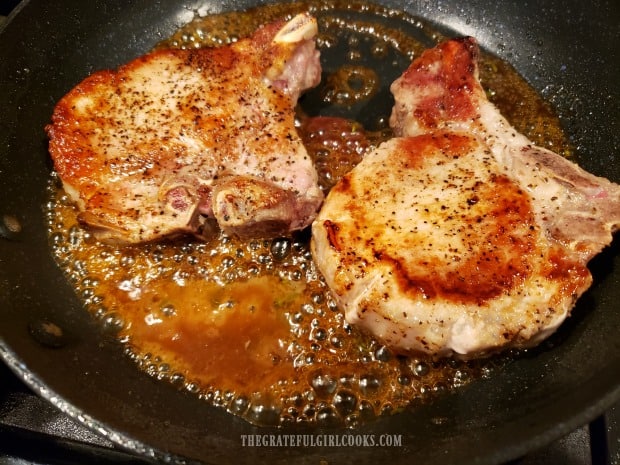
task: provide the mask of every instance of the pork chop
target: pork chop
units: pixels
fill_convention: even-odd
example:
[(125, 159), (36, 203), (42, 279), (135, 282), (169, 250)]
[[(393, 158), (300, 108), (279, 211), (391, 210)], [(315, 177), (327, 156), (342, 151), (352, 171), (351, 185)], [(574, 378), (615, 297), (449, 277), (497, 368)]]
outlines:
[(515, 131), (487, 99), (478, 79), (478, 46), (473, 38), (447, 41), (421, 55), (391, 87), (396, 102), (389, 122), (398, 136), (366, 155), (364, 159), (331, 190), (312, 228), (312, 248), (317, 264), (349, 322), (358, 325), (397, 351), (438, 356), (457, 354), (466, 357), (480, 356), (509, 347), (531, 347), (555, 331), (593, 280), (586, 263), (612, 241), (612, 234), (620, 225), (620, 186), (586, 172), (563, 157), (536, 146)]
[(260, 28), (249, 38), (221, 48), (184, 50), (176, 49), (159, 50), (140, 57), (114, 71), (99, 71), (85, 79), (58, 102), (47, 130), (51, 157), (66, 191), (79, 207), (79, 221), (91, 226), (100, 239), (119, 242), (139, 242), (182, 233), (199, 233), (207, 219), (215, 220), (225, 232), (245, 236), (269, 236), (305, 228), (314, 218), (323, 199), (315, 169), (295, 129), (294, 108), (301, 92), (319, 83), (321, 70), (315, 40), (317, 33), (316, 19), (303, 13), (288, 22), (280, 21)]

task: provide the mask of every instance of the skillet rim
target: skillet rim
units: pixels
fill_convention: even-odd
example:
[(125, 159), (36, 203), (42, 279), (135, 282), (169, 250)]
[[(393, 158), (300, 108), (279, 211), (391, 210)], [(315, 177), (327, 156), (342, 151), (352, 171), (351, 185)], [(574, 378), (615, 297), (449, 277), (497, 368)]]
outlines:
[[(22, 373), (20, 372), (22, 364), (17, 356), (12, 352), (10, 348), (2, 343), (2, 356), (13, 371), (16, 371), (19, 376), (23, 378), (28, 376), (29, 380), (25, 380), (33, 389), (41, 394), (46, 390), (59, 401), (57, 406), (62, 410), (72, 408), (72, 404), (47, 388), (44, 382), (26, 371)], [(620, 398), (620, 384), (617, 384), (614, 388), (609, 391), (597, 402), (584, 412), (584, 417), (577, 422), (581, 423), (584, 418), (588, 421), (594, 418), (599, 410), (608, 408), (614, 401)], [(573, 430), (577, 425), (573, 425), (578, 419), (574, 417), (561, 424), (564, 433)], [(536, 438), (543, 441), (547, 441), (549, 433), (540, 433)], [(18, 7), (20, 12), (28, 4), (36, 2), (25, 1)], [(8, 21), (3, 27), (0, 27), (0, 34), (7, 28), (11, 21)], [(522, 449), (518, 448), (511, 451), (513, 453), (520, 453)], [(73, 412), (78, 415), (78, 421), (80, 416), (79, 409)], [(18, 12), (10, 17), (12, 19), (16, 17)], [(554, 434), (554, 436), (560, 437), (560, 435)], [(484, 462), (475, 462), (478, 463), (486, 463)], [(62, 404), (66, 401), (66, 405)]]

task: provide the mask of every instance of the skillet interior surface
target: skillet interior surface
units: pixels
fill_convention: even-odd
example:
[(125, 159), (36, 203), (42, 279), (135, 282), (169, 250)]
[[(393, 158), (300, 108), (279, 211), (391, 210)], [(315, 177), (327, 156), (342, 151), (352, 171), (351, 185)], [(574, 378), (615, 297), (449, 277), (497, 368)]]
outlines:
[[(110, 334), (106, 334), (82, 307), (49, 251), (44, 214), (45, 190), (51, 169), (44, 130), (56, 101), (89, 73), (98, 69), (115, 67), (143, 53), (192, 18), (195, 10), (202, 14), (251, 7), (254, 1), (193, 2), (136, 0), (132, 2), (63, 0), (55, 2), (25, 1), (0, 33), (0, 196), (0, 216), (18, 219), (22, 232), (12, 233), (0, 222), (0, 355), (28, 384), (54, 404), (124, 447), (145, 455), (160, 458), (186, 457), (212, 463), (281, 462), (316, 463), (323, 459), (332, 463), (355, 462), (501, 463), (551, 441), (594, 418), (620, 398), (620, 311), (620, 279), (618, 241), (591, 263), (596, 284), (580, 300), (572, 316), (552, 338), (488, 379), (482, 379), (429, 405), (376, 421), (354, 432), (361, 434), (401, 434), (402, 446), (391, 448), (371, 447), (253, 448), (249, 454), (242, 450), (241, 435), (278, 432), (251, 425), (184, 392), (141, 373)], [(468, 2), (406, 2), (396, 6), (434, 22), (457, 35), (474, 35), (485, 49), (509, 61), (556, 109), (577, 151), (576, 160), (587, 170), (619, 183), (620, 167), (616, 156), (620, 147), (619, 94), (617, 83), (620, 15), (614, 2), (551, 1), (527, 3), (476, 0)], [(53, 336), (45, 332), (51, 322), (62, 334)]]

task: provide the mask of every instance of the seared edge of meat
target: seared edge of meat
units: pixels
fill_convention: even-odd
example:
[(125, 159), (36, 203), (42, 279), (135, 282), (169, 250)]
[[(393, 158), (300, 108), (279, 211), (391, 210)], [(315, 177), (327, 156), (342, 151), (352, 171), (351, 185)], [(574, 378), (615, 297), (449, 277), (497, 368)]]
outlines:
[(318, 265), (349, 322), (358, 325), (398, 351), (444, 356), (454, 353), (471, 358), (509, 347), (533, 346), (554, 332), (567, 316), (578, 298), (590, 285), (592, 278), (586, 265), (589, 259), (609, 243), (620, 221), (620, 189), (616, 184), (588, 173), (571, 162), (532, 143), (513, 129), (486, 97), (479, 83), (477, 65), (478, 49), (474, 38), (447, 41), (419, 57), (391, 87), (396, 100), (390, 123), (398, 136), (372, 152), (330, 192), (313, 226), (312, 249)]
[(396, 101), (390, 119), (390, 124), (398, 136), (411, 136), (435, 130), (463, 130), (479, 136), (489, 146), (497, 160), (511, 176), (523, 186), (535, 200), (534, 205), (539, 221), (545, 224), (548, 235), (564, 244), (586, 262), (611, 242), (613, 233), (620, 227), (620, 186), (586, 171), (573, 162), (547, 149), (536, 146), (524, 136), (516, 131), (487, 98), (479, 80), (478, 64), (479, 52), (476, 40), (472, 36), (447, 41), (425, 52), (392, 84), (391, 89)]
[(140, 57), (114, 71), (99, 71), (88, 77), (60, 100), (46, 129), (50, 139), (49, 150), (65, 189), (81, 211), (80, 220), (91, 227), (100, 239), (121, 242), (141, 242), (181, 233), (201, 233), (202, 226), (211, 217), (229, 234), (279, 234), (306, 227), (313, 219), (323, 199), (316, 171), (294, 127), (294, 107), (300, 92), (319, 83), (321, 69), (314, 39), (317, 33), (316, 19), (302, 13), (288, 22), (280, 21), (260, 28), (252, 37), (218, 49), (179, 50), (160, 50)]

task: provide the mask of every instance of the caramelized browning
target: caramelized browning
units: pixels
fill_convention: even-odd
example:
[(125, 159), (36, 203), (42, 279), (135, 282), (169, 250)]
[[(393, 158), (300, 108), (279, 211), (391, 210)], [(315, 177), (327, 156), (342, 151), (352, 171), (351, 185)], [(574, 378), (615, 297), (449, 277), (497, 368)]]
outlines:
[[(324, 220), (330, 245), (341, 252), (344, 257), (339, 266), (344, 271), (363, 265), (365, 274), (380, 263), (389, 265), (401, 291), (412, 298), (443, 299), (459, 304), (482, 304), (522, 283), (531, 271), (529, 262), (536, 253), (536, 227), (527, 194), (507, 177), (493, 172), (493, 162), (488, 157), (480, 161), (470, 155), (471, 150), (481, 150), (476, 139), (463, 135), (435, 133), (414, 138), (399, 139), (390, 158), (380, 158), (365, 178), (347, 176), (348, 182), (341, 182), (332, 190), (331, 203), (342, 194), (347, 203), (338, 206), (350, 214), (346, 224)], [(359, 257), (366, 248), (364, 259)], [(371, 203), (373, 212), (367, 210)]]
[(620, 225), (620, 187), (606, 179), (595, 176), (557, 154), (536, 145), (515, 130), (494, 105), (490, 103), (478, 79), (478, 51), (476, 39), (469, 37), (445, 41), (425, 52), (390, 86), (395, 102), (389, 122), (397, 136), (374, 149), (330, 191), (313, 226), (312, 254), (349, 323), (359, 326), (396, 351), (440, 357), (456, 354), (467, 357), (477, 357), (510, 347), (533, 347), (554, 332), (569, 314), (579, 296), (587, 290), (592, 281), (586, 263), (612, 241), (612, 235)]
[(301, 92), (316, 85), (320, 78), (319, 54), (315, 49), (316, 21), (306, 13), (286, 22), (282, 20), (262, 27), (252, 36), (229, 46), (211, 49), (163, 49), (141, 56), (113, 71), (99, 71), (86, 78), (60, 100), (46, 129), (50, 139), (49, 150), (56, 169), (67, 191), (82, 212), (81, 222), (93, 225), (97, 238), (134, 244), (173, 235), (200, 233), (206, 218), (215, 220), (227, 233), (245, 235), (249, 229), (273, 236), (305, 228), (314, 218), (323, 198), (317, 182), (317, 174), (294, 127), (294, 108)]
[[(421, 94), (414, 116), (428, 129), (438, 127), (446, 120), (474, 118), (477, 114), (477, 110), (470, 97), (471, 90), (478, 86), (477, 73), (472, 65), (478, 61), (478, 48), (463, 42), (466, 46), (460, 46), (455, 42), (447, 42), (447, 46), (428, 50), (405, 71), (401, 78), (402, 85), (416, 90)], [(391, 126), (396, 126), (396, 121)]]
[[(210, 240), (179, 239), (122, 247), (98, 242), (78, 224), (77, 213), (55, 178), (51, 185), (48, 221), (52, 251), (81, 299), (104, 328), (114, 330), (140, 368), (152, 376), (191, 391), (211, 403), (258, 424), (303, 424), (356, 426), (381, 415), (394, 413), (459, 387), (508, 363), (510, 356), (474, 362), (455, 360), (431, 362), (417, 356), (398, 356), (376, 340), (346, 323), (310, 256), (308, 232), (272, 240), (231, 238), (216, 230)], [(443, 36), (425, 20), (365, 2), (326, 0), (321, 2), (274, 4), (248, 11), (198, 17), (157, 47), (189, 49), (233, 43), (265, 24), (309, 10), (319, 19), (319, 48), (325, 57), (341, 46), (342, 52), (332, 64), (330, 89), (320, 88), (310, 97), (323, 99), (321, 115), (346, 113), (351, 102), (368, 105), (364, 92), (342, 101), (334, 97), (333, 90), (350, 86), (351, 73), (337, 70), (371, 70), (379, 63), (385, 71), (392, 62), (400, 67)], [(302, 97), (297, 130), (316, 167), (321, 189), (326, 193), (371, 150), (391, 135), (389, 131), (367, 132), (358, 121), (354, 111), (345, 118), (305, 116)], [(568, 147), (559, 128), (558, 119), (508, 64), (484, 55), (482, 74), (491, 95), (521, 129), (540, 141), (553, 141), (555, 147)], [(412, 279), (422, 279), (421, 292), (451, 292), (455, 298), (472, 298), (475, 283), (461, 283), (456, 272), (437, 281), (408, 270), (403, 285), (411, 286)], [(169, 187), (169, 206), (181, 210), (191, 200), (184, 184)], [(464, 138), (450, 141), (428, 141), (424, 143), (446, 145), (447, 152), (459, 156), (471, 141)], [(472, 215), (478, 201), (492, 195), (492, 189), (478, 186), (482, 193), (467, 197), (472, 205), (454, 213)], [(549, 273), (575, 273), (558, 256), (549, 263)], [(336, 248), (344, 248), (337, 222), (330, 224), (330, 238)], [(514, 190), (513, 206), (507, 203), (503, 208), (521, 208), (519, 191)], [(502, 179), (496, 179), (496, 187), (514, 189)], [(214, 194), (211, 189), (197, 192), (202, 199)], [(423, 162), (412, 155), (408, 162), (410, 167)], [(387, 113), (374, 115), (375, 121), (387, 121)], [(380, 86), (390, 85), (379, 72)], [(68, 163), (74, 171), (81, 169), (79, 163)], [(394, 256), (404, 271), (403, 257)], [(375, 112), (372, 105), (363, 111)], [(520, 225), (505, 225), (519, 230)]]

